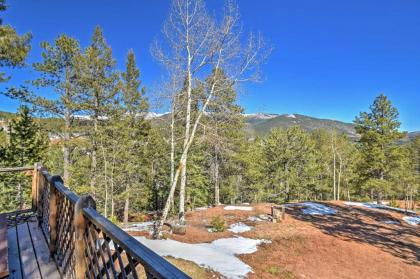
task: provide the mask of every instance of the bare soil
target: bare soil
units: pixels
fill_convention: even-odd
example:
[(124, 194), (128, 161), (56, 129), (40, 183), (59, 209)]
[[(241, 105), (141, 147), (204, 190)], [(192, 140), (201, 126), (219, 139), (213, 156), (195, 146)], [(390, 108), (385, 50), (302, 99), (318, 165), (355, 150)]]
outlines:
[[(229, 225), (240, 221), (254, 227), (252, 231), (239, 234), (244, 237), (269, 239), (273, 243), (260, 245), (258, 251), (252, 254), (238, 256), (253, 268), (254, 274), (249, 274), (249, 278), (383, 278), (420, 278), (420, 232), (418, 227), (409, 225), (402, 221), (403, 214), (393, 211), (373, 209), (361, 207), (348, 206), (340, 202), (326, 202), (325, 204), (336, 209), (338, 214), (332, 215), (304, 215), (298, 206), (286, 209), (286, 219), (280, 223), (260, 222), (253, 222), (247, 221), (247, 217), (270, 213), (271, 204), (263, 204), (253, 205), (254, 211), (227, 211), (221, 206), (200, 211), (187, 212), (186, 216), (188, 225), (186, 235), (171, 235), (167, 237), (184, 242), (193, 243), (210, 242), (216, 239), (234, 236), (232, 232), (208, 233), (211, 220), (216, 216), (222, 216)], [(219, 276), (207, 271), (200, 274), (199, 278), (215, 278)], [(193, 263), (183, 262), (181, 268), (190, 268), (189, 273), (196, 268)], [(383, 221), (397, 220), (400, 224), (388, 224)]]

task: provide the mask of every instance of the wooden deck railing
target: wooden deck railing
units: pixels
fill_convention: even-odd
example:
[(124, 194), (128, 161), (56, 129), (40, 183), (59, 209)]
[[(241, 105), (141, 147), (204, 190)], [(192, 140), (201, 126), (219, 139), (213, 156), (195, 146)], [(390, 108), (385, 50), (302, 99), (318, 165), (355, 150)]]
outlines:
[(32, 208), (37, 214), (39, 225), (42, 229), (48, 242), (51, 256), (55, 261), (63, 278), (138, 278), (142, 277), (151, 278), (191, 278), (160, 256), (136, 240), (95, 210), (96, 206), (94, 199), (88, 195), (79, 196), (64, 186), (63, 180), (58, 176), (51, 176), (46, 169), (37, 164), (33, 170), (32, 187)]

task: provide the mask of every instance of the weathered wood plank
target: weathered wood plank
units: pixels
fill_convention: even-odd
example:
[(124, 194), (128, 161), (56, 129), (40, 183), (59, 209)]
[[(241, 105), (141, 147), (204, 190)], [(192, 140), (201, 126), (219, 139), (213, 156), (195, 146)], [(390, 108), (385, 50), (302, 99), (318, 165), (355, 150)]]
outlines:
[(49, 251), (49, 247), (40, 228), (37, 224), (37, 222), (29, 222), (28, 224), (33, 244), (37, 259), (41, 274), (43, 278), (59, 278), (60, 276), (55, 262), (51, 259)]
[(9, 275), (8, 260), (8, 234), (7, 230), (8, 230), (7, 220), (5, 215), (0, 215), (0, 278), (3, 278)]
[(10, 227), (8, 230), (8, 246), (9, 268), (9, 279), (21, 279), (22, 277), (20, 259), (19, 254), (19, 250), (16, 227)]
[(33, 171), (33, 166), (26, 166), (22, 167), (14, 167), (4, 168), (0, 168), (0, 173), (3, 172), (12, 172), (29, 171)]
[(42, 278), (39, 270), (34, 249), (28, 227), (27, 222), (22, 224), (18, 225), (17, 229), (18, 233), (19, 250), (20, 252), (22, 269), (24, 278), (31, 278), (35, 279)]

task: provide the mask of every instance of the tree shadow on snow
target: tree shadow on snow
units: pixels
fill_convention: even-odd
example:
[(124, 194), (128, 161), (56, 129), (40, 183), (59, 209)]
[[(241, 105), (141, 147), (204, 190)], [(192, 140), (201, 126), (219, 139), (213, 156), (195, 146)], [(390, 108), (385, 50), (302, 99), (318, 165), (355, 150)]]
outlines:
[[(301, 210), (306, 207), (298, 205), (287, 207), (286, 212), (294, 218), (303, 221), (309, 222), (322, 231), (327, 234), (347, 240), (355, 241), (372, 245), (402, 259), (409, 264), (420, 265), (420, 247), (414, 241), (410, 242), (409, 238), (419, 238), (420, 235), (416, 227), (406, 224), (401, 220), (393, 218), (389, 213), (378, 210), (372, 210), (358, 207), (348, 206), (342, 206), (319, 202), (336, 210), (336, 214), (332, 215), (304, 215)], [(385, 221), (390, 221), (399, 222), (399, 224), (386, 224)]]

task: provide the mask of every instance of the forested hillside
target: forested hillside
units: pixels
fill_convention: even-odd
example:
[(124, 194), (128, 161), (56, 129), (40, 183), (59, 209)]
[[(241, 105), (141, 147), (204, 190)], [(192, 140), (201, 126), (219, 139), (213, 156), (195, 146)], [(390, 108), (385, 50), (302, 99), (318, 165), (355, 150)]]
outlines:
[[(353, 124), (331, 119), (322, 119), (314, 117), (297, 114), (278, 114), (256, 113), (254, 114), (244, 114), (245, 130), (246, 136), (250, 138), (254, 138), (258, 136), (265, 136), (274, 128), (288, 128), (292, 126), (298, 126), (309, 132), (312, 131), (321, 129), (329, 131), (334, 131), (340, 134), (345, 134), (350, 140), (355, 141), (359, 138), (356, 132)], [(60, 131), (65, 123), (62, 119), (51, 117), (52, 118), (38, 117), (37, 119), (48, 132), (49, 130), (53, 137), (54, 131)], [(146, 118), (151, 121), (151, 125), (158, 127), (166, 126), (170, 126), (170, 113), (164, 113), (160, 114), (151, 112), (147, 114)], [(420, 135), (420, 131), (415, 131), (413, 132), (407, 132), (406, 136), (401, 141), (401, 143), (407, 143), (413, 140)], [(5, 125), (6, 121), (12, 119), (15, 114), (13, 113), (0, 111), (0, 121)], [(81, 122), (87, 122), (89, 121), (79, 116)]]
[[(142, 59), (131, 50), (127, 52), (124, 65), (120, 68), (100, 26), (94, 29), (89, 43), (82, 46), (78, 39), (65, 34), (57, 35), (55, 40), (43, 42), (41, 55), (30, 65), (23, 64), (24, 52), (15, 66), (30, 67), (34, 75), (21, 86), (7, 88), (2, 94), (21, 102), (22, 106), (17, 114), (2, 113), (0, 117), (11, 120), (3, 123), (0, 146), (0, 166), (25, 165), (40, 161), (54, 173), (62, 176), (66, 185), (79, 194), (88, 193), (94, 197), (101, 212), (116, 222), (128, 223), (131, 217), (147, 211), (159, 212), (160, 219), (155, 232), (157, 237), (168, 216), (177, 219), (179, 224), (184, 225), (186, 211), (196, 207), (229, 203), (287, 202), (295, 200), (326, 200), (355, 199), (362, 200), (403, 199), (410, 208), (418, 197), (420, 137), (416, 137), (406, 145), (400, 144), (406, 135), (401, 131), (398, 110), (383, 93), (373, 100), (369, 110), (356, 115), (353, 124), (295, 114), (282, 115), (264, 114), (244, 115), (244, 109), (237, 103), (237, 89), (244, 83), (261, 81), (262, 67), (273, 49), (262, 37), (251, 34), (238, 36), (241, 25), (238, 7), (229, 1), (226, 5), (223, 18), (218, 18), (208, 13), (202, 1), (181, 1), (184, 6), (174, 5), (161, 33), (151, 47), (151, 54), (162, 67), (162, 89), (152, 92), (142, 85), (142, 75), (137, 62)], [(2, 187), (2, 195), (23, 196), (18, 181), (11, 180)], [(149, 98), (159, 99), (170, 112), (162, 116), (153, 114)], [(23, 52), (27, 51), (30, 37), (24, 37)], [(195, 18), (184, 11), (190, 9), (194, 5)], [(10, 210), (6, 203), (1, 210)], [(48, 88), (49, 95), (42, 94)]]

